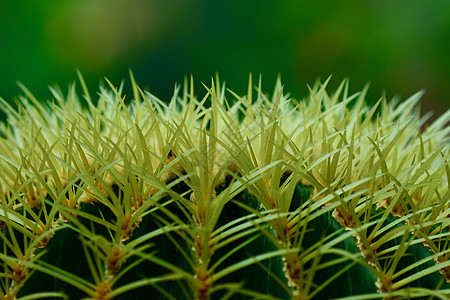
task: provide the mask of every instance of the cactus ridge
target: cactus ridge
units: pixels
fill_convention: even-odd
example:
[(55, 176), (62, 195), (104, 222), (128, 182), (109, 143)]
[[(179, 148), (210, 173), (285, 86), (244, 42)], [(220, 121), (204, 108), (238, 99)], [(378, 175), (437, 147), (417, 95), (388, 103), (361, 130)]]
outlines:
[(260, 80), (255, 86), (250, 75), (247, 95), (241, 96), (227, 90), (216, 77), (201, 98), (196, 97), (192, 78), (176, 88), (172, 100), (165, 102), (139, 88), (130, 72), (133, 91), (130, 101), (123, 93), (123, 85), (100, 87), (98, 100), (92, 98), (80, 73), (83, 97), (78, 97), (76, 84), (71, 85), (66, 96), (58, 88), (51, 88), (53, 100), (41, 103), (23, 86), (24, 95), (13, 105), (0, 98), (0, 106), (8, 120), (0, 126), (0, 299), (194, 299), (198, 300), (219, 299), (448, 299), (450, 295), (450, 182), (449, 111), (427, 126), (428, 115), (421, 117), (418, 107), (421, 91), (402, 102), (381, 99), (372, 107), (365, 102), (367, 86), (359, 93), (350, 94), (347, 79), (332, 94), (327, 91), (328, 81), (311, 86), (308, 99), (297, 100), (284, 93), (279, 79), (272, 96), (263, 93)]

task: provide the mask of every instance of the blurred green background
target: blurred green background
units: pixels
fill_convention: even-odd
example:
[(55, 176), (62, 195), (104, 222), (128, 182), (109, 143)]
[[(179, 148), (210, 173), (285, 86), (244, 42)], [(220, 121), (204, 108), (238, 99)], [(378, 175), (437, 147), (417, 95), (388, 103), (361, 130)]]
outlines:
[(303, 98), (307, 93), (307, 84), (312, 85), (317, 78), (325, 79), (332, 74), (332, 88), (337, 86), (344, 77), (350, 78), (351, 92), (359, 91), (366, 82), (370, 82), (369, 99), (374, 102), (384, 94), (390, 99), (396, 94), (404, 99), (421, 89), (426, 89), (421, 111), (434, 110), (438, 115), (449, 108), (450, 50), (450, 0), (417, 1), (413, 0), (307, 1), (281, 0), (233, 0), (225, 1), (203, 0), (194, 1), (176, 0), (16, 0), (0, 0), (0, 97), (9, 100), (22, 93), (16, 83), (17, 79), (25, 84), (37, 97), (45, 99), (52, 98), (47, 85), (59, 84), (64, 90), (76, 77), (76, 69), (80, 70), (92, 91), (97, 91), (99, 83), (106, 77), (117, 85), (125, 78), (129, 84), (128, 69), (132, 69), (139, 85), (162, 99), (170, 99), (176, 82), (182, 83), (185, 75), (193, 74), (198, 88), (196, 94), (203, 95), (201, 82), (210, 83), (210, 79), (217, 71), (229, 88), (241, 94), (245, 93), (250, 71), (256, 78), (261, 73), (264, 92), (271, 92), (279, 73), (286, 88), (294, 98)]

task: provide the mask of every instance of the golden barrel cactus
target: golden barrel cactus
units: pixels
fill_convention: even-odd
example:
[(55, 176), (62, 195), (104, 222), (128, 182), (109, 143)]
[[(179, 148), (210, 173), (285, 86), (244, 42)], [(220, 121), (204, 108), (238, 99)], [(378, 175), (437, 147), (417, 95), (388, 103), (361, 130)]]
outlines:
[(241, 96), (227, 90), (217, 77), (198, 99), (191, 81), (176, 89), (171, 101), (164, 102), (138, 87), (131, 74), (133, 95), (123, 95), (123, 85), (102, 87), (96, 99), (90, 95), (80, 75), (83, 97), (77, 95), (75, 83), (65, 97), (59, 89), (52, 89), (53, 101), (39, 102), (27, 89), (14, 106), (1, 99), (1, 106), (8, 118), (0, 126), (0, 215), (1, 299), (220, 299), (450, 299), (450, 216), (449, 111), (429, 125), (418, 109), (420, 92), (403, 102), (380, 100), (372, 107), (365, 103), (365, 91), (350, 95), (346, 80), (332, 94), (326, 91), (327, 82), (313, 86), (307, 99), (297, 101), (285, 94), (279, 80), (271, 97), (262, 92), (261, 79), (255, 87), (250, 76), (247, 95)]

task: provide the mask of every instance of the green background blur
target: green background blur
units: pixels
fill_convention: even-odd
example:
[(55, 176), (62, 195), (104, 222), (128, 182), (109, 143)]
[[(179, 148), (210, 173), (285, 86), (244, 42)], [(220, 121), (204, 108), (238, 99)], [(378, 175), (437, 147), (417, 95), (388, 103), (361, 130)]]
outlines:
[(404, 99), (421, 89), (426, 89), (421, 111), (434, 110), (438, 115), (449, 108), (450, 52), (450, 0), (397, 0), (324, 1), (262, 0), (258, 1), (240, 0), (219, 1), (155, 0), (0, 0), (0, 97), (10, 100), (22, 93), (16, 83), (17, 79), (27, 86), (37, 97), (45, 99), (52, 98), (47, 86), (57, 84), (65, 90), (76, 77), (76, 69), (80, 69), (92, 92), (96, 91), (105, 76), (117, 86), (123, 78), (129, 83), (128, 69), (132, 69), (139, 85), (162, 99), (171, 98), (175, 82), (182, 83), (185, 75), (193, 74), (199, 96), (205, 94), (200, 82), (210, 83), (210, 79), (217, 71), (229, 88), (240, 94), (245, 93), (250, 71), (256, 78), (261, 73), (264, 92), (271, 92), (279, 73), (286, 89), (295, 98), (303, 98), (307, 93), (307, 84), (312, 85), (318, 77), (324, 80), (332, 74), (331, 87), (336, 87), (344, 78), (349, 77), (352, 93), (359, 90), (370, 81), (369, 100), (373, 102), (385, 94), (389, 99), (398, 94)]

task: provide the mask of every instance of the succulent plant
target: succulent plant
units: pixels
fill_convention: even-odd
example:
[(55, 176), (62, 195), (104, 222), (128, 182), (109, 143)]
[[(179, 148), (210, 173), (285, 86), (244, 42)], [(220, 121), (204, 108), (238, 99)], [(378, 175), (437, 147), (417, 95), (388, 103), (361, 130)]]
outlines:
[(1, 99), (1, 107), (8, 119), (0, 125), (0, 234), (1, 282), (0, 299), (80, 298), (99, 299), (404, 299), (412, 298), (450, 299), (450, 263), (449, 234), (450, 214), (449, 111), (427, 126), (429, 114), (421, 117), (418, 105), (421, 92), (404, 101), (381, 99), (370, 107), (365, 100), (366, 87), (359, 93), (351, 94), (346, 80), (330, 95), (326, 90), (327, 82), (313, 85), (307, 99), (298, 101), (285, 94), (279, 80), (271, 97), (262, 92), (261, 79), (255, 87), (250, 76), (247, 95), (241, 96), (227, 90), (217, 77), (206, 90), (204, 98), (197, 98), (191, 80), (177, 87), (171, 101), (164, 102), (138, 87), (131, 74), (133, 100), (126, 99), (122, 84), (117, 88), (108, 81), (108, 87), (101, 87), (98, 99), (92, 99), (80, 74), (83, 99), (77, 96), (75, 83), (65, 97), (58, 88), (51, 88), (53, 101), (41, 103), (22, 85), (25, 94), (13, 106)]

